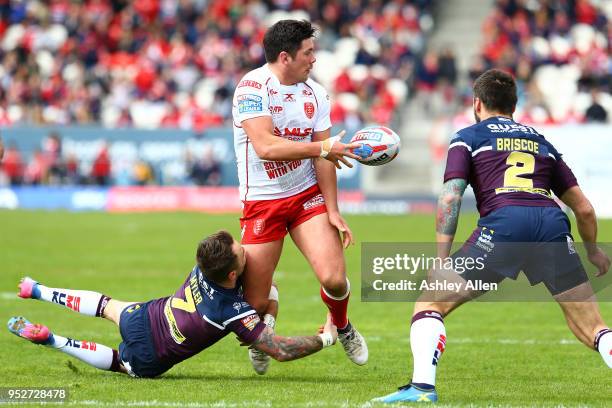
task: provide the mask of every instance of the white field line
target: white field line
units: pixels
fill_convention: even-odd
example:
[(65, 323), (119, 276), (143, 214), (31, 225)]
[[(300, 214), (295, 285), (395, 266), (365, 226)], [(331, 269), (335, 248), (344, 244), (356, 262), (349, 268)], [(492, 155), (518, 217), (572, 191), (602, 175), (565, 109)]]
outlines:
[[(270, 401), (261, 401), (257, 400), (253, 401), (228, 402), (223, 400), (214, 402), (174, 402), (153, 400), (113, 401), (84, 400), (78, 401), (70, 401), (67, 405), (90, 406), (137, 407), (150, 407), (177, 408), (181, 407), (192, 408), (271, 408), (275, 406), (282, 406), (278, 403), (274, 403)], [(291, 403), (289, 406), (299, 408), (313, 408), (324, 407), (347, 408), (353, 407), (366, 408), (373, 407), (372, 403), (368, 402), (360, 404), (351, 404), (347, 401), (317, 401), (319, 402), (296, 403)]]
[(21, 299), (17, 296), (17, 290), (13, 291), (15, 292), (0, 292), (0, 299), (5, 300), (17, 300)]
[[(447, 345), (451, 344), (491, 344), (514, 345), (570, 345), (581, 344), (578, 340), (572, 339), (561, 339), (552, 341), (550, 340), (526, 339), (493, 338), (492, 339), (482, 338), (454, 338), (450, 335), (446, 340)], [(367, 336), (366, 338), (367, 342), (379, 342), (383, 341), (387, 342), (392, 340), (392, 337), (388, 336), (383, 337), (379, 336)], [(403, 343), (409, 343), (409, 338), (406, 336), (398, 340)]]
[[(83, 400), (73, 401), (63, 405), (79, 406), (122, 407), (152, 407), (175, 408), (185, 407), (190, 408), (271, 408), (275, 407), (310, 408), (330, 407), (337, 408), (374, 408), (386, 406), (385, 404), (368, 402), (358, 403), (351, 403), (347, 401), (321, 401), (284, 404), (268, 401), (261, 401), (257, 400), (251, 401), (230, 402), (226, 401), (206, 402), (178, 402), (151, 400), (113, 401)], [(473, 408), (485, 406), (488, 408), (508, 408), (515, 407), (515, 405), (503, 404), (499, 405), (489, 404), (485, 405), (463, 404), (456, 405), (442, 404), (436, 404), (436, 408), (454, 408), (458, 407)], [(552, 407), (556, 408), (577, 407), (589, 407), (581, 404), (571, 405), (531, 404), (527, 406), (534, 408), (539, 407)], [(414, 405), (407, 403), (398, 406), (406, 407), (410, 407)]]
[[(528, 339), (520, 339), (498, 338), (489, 339), (485, 338), (453, 338), (452, 335), (447, 338), (447, 344), (491, 344), (514, 345), (569, 345), (580, 344), (576, 339), (561, 339), (553, 341), (548, 340)], [(14, 300), (19, 301), (23, 300), (16, 295), (16, 292), (0, 292), (0, 299), (5, 300)], [(367, 336), (366, 340), (369, 342), (391, 341), (394, 336)], [(405, 343), (409, 343), (408, 337), (404, 337), (396, 340)], [(81, 335), (88, 335), (92, 338), (96, 333), (92, 332), (81, 333)], [(313, 297), (312, 300), (320, 301), (319, 296)]]

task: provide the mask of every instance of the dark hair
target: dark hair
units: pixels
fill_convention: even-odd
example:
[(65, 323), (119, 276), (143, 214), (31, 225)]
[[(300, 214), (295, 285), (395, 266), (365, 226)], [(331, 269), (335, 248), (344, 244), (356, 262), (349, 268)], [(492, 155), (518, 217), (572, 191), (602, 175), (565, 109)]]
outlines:
[(302, 41), (313, 37), (316, 30), (309, 21), (305, 20), (300, 21), (296, 20), (281, 20), (270, 27), (266, 32), (263, 40), (263, 44), (266, 60), (267, 62), (272, 63), (278, 59), (279, 54), (283, 51), (288, 52), (294, 59), (302, 43)]
[(517, 101), (517, 93), (516, 84), (513, 77), (509, 74), (503, 71), (496, 69), (490, 69), (481, 74), (475, 81), (473, 87), (473, 92), (475, 97), (480, 99), (487, 110), (504, 114), (511, 115), (514, 111)]
[(198, 245), (196, 256), (198, 266), (204, 275), (209, 279), (216, 283), (222, 283), (227, 279), (228, 273), (237, 268), (238, 264), (237, 255), (233, 252), (232, 247), (234, 239), (227, 231), (221, 230), (209, 236), (201, 241)]

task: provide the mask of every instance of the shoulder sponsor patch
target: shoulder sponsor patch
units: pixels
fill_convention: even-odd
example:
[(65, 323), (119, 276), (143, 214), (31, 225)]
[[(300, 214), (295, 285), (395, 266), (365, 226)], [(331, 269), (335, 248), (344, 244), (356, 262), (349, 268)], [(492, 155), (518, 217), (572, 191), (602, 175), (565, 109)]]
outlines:
[(258, 89), (260, 89), (262, 88), (262, 84), (258, 82), (251, 80), (247, 80), (245, 79), (240, 82), (237, 87), (239, 88), (242, 87), (250, 87)]
[(237, 96), (238, 109), (239, 113), (258, 113), (263, 112), (263, 106), (262, 97), (257, 95), (251, 94), (244, 94)]
[(255, 313), (254, 313), (242, 319), (241, 320), (242, 325), (250, 331), (252, 331), (260, 320), (259, 316)]

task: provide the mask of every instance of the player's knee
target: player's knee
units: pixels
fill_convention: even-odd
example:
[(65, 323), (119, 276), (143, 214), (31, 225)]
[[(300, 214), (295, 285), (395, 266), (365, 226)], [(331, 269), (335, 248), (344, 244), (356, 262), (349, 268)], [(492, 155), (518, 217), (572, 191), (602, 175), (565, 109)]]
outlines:
[(327, 292), (334, 293), (338, 293), (345, 294), (347, 287), (347, 282), (346, 277), (340, 274), (330, 274), (323, 277), (320, 282), (323, 287)]

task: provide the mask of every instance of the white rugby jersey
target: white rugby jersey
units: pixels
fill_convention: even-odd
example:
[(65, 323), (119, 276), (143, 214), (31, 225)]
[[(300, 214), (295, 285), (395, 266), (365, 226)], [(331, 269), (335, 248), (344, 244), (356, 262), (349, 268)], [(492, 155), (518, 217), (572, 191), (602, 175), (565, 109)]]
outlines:
[(241, 125), (243, 120), (263, 116), (271, 116), (275, 135), (299, 142), (312, 142), (312, 133), (326, 130), (331, 127), (329, 96), (323, 87), (311, 79), (304, 82), (288, 86), (282, 85), (266, 64), (246, 74), (239, 83), (234, 93), (232, 114), (234, 123), (234, 144), (237, 161), (241, 201), (268, 200), (288, 197), (298, 194), (317, 183), (312, 159), (289, 161), (267, 161), (259, 158)]

